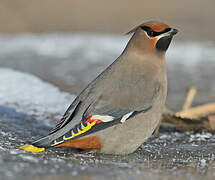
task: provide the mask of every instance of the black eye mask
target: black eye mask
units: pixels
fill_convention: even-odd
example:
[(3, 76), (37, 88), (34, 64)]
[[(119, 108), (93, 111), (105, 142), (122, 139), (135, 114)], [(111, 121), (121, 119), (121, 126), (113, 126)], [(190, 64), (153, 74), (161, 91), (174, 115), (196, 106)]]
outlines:
[(153, 37), (155, 37), (167, 32), (171, 30), (171, 28), (167, 28), (162, 31), (158, 32), (152, 30), (150, 27), (146, 26), (141, 26), (142, 29), (147, 32), (148, 36)]

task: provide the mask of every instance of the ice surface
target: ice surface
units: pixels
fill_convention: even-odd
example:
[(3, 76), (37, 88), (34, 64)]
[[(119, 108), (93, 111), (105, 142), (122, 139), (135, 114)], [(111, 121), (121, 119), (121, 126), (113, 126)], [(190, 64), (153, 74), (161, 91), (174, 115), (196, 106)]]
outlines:
[[(58, 88), (48, 83), (42, 81), (38, 78), (33, 75), (26, 73), (19, 72), (11, 69), (0, 68), (0, 85), (1, 83), (0, 90), (0, 105), (3, 105), (14, 108), (19, 112), (25, 113), (25, 114), (38, 116), (47, 117), (51, 115), (56, 115), (60, 117), (65, 111), (69, 104), (73, 101), (75, 96), (69, 94), (64, 92), (60, 92)], [(11, 116), (14, 113), (10, 113)]]

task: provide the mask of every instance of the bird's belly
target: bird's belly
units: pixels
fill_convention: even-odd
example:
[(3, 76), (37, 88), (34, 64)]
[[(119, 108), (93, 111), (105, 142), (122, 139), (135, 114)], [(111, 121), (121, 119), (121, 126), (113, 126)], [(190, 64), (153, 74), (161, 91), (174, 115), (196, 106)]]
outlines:
[(108, 128), (95, 134), (96, 135), (100, 137), (102, 141), (102, 146), (100, 150), (101, 153), (110, 154), (128, 154), (134, 152), (142, 143), (146, 141), (148, 137), (150, 137), (154, 130), (157, 126), (159, 122), (161, 116), (161, 112), (159, 108), (154, 108), (149, 111), (138, 115), (128, 120), (124, 123)]

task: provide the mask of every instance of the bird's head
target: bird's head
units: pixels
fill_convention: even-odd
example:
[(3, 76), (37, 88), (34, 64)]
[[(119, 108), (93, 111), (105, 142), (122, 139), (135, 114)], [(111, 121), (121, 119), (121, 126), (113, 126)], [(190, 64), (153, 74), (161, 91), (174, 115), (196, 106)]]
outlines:
[(150, 21), (140, 25), (133, 29), (129, 32), (126, 34), (134, 33), (134, 35), (132, 39), (131, 39), (133, 42), (133, 46), (137, 46), (138, 48), (150, 50), (160, 52), (162, 53), (163, 52), (165, 53), (169, 46), (172, 39), (175, 34), (177, 34), (178, 30), (170, 27), (166, 24), (159, 22), (154, 21)]

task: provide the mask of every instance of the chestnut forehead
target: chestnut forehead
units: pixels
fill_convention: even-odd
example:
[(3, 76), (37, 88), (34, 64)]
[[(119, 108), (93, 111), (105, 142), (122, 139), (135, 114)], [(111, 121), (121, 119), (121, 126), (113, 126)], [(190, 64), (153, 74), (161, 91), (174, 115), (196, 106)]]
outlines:
[(144, 25), (150, 27), (153, 31), (160, 32), (167, 28), (171, 28), (166, 24), (160, 23), (148, 23)]

